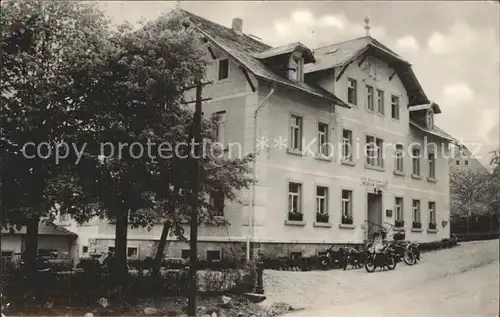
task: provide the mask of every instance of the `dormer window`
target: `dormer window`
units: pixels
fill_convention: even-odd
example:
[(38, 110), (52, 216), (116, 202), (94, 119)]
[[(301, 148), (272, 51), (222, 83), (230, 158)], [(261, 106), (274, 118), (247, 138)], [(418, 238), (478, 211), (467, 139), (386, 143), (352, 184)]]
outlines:
[(427, 113), (426, 114), (426, 120), (428, 130), (433, 128), (433, 117), (434, 113), (433, 113), (432, 109), (428, 109)]
[(304, 64), (304, 60), (301, 56), (293, 54), (290, 58), (288, 73), (289, 73), (289, 78), (294, 81), (298, 82), (302, 82), (304, 78), (303, 68)]

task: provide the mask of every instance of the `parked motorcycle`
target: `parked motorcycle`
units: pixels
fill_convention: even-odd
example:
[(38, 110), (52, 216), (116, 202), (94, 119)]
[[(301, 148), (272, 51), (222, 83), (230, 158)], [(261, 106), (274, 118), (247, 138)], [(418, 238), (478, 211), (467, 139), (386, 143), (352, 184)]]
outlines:
[(401, 242), (397, 241), (395, 241), (390, 243), (388, 247), (389, 251), (393, 253), (397, 262), (403, 262), (403, 261), (408, 265), (410, 266), (415, 264), (416, 262), (416, 258), (415, 254), (411, 251), (410, 246), (410, 244), (405, 244)]
[(375, 271), (376, 268), (380, 268), (382, 269), (386, 268), (389, 270), (394, 270), (397, 265), (396, 257), (396, 253), (390, 250), (387, 246), (378, 252), (375, 251), (372, 245), (367, 254), (368, 256), (365, 261), (365, 267), (366, 271), (370, 273)]
[(354, 268), (359, 268), (363, 267), (365, 260), (365, 253), (360, 251), (357, 249), (350, 247), (344, 247), (343, 251), (345, 255), (344, 268), (345, 271), (348, 265), (349, 265)]
[(415, 259), (415, 264), (416, 262), (421, 260), (420, 252), (418, 243), (414, 242), (410, 242), (408, 246), (408, 250), (414, 255)]
[(334, 247), (330, 247), (330, 248), (326, 250), (326, 254), (325, 255), (320, 257), (319, 262), (321, 268), (325, 270), (328, 269), (337, 267), (338, 268), (345, 268), (346, 264), (346, 256), (345, 252), (341, 249), (337, 251), (332, 248)]

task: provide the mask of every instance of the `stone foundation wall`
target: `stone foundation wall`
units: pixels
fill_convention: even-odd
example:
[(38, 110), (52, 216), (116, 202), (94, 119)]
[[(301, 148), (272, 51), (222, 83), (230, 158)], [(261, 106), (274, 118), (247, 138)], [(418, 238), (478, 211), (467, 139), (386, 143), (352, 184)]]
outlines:
[[(333, 245), (331, 243), (317, 244), (274, 243), (254, 243), (252, 254), (270, 258), (285, 257), (290, 257), (299, 253), (304, 257), (316, 256)], [(200, 241), (198, 244), (198, 257), (203, 260), (207, 260), (207, 250), (220, 251), (222, 259), (230, 260), (235, 259), (244, 259), (246, 256), (246, 243), (238, 242), (208, 242)], [(147, 257), (154, 257), (158, 246), (158, 241), (150, 240), (129, 240), (127, 246), (129, 248), (133, 247), (138, 249), (138, 257), (128, 257), (131, 259), (143, 259)], [(185, 242), (172, 241), (168, 241), (165, 250), (166, 258), (182, 258), (182, 250), (189, 250), (189, 243)], [(91, 252), (102, 253), (108, 253), (108, 246), (114, 246), (114, 239), (96, 239), (95, 245), (90, 246)]]

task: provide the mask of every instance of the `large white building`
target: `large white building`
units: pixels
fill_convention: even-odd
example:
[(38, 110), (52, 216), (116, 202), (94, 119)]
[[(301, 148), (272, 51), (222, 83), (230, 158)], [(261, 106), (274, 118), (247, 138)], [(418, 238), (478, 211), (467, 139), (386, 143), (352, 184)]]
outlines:
[[(241, 193), (242, 203), (227, 203), (219, 215), (228, 219), (230, 226), (202, 225), (199, 230), (199, 254), (201, 258), (216, 259), (220, 257), (245, 256), (247, 250), (273, 256), (302, 255), (315, 255), (333, 244), (360, 244), (382, 225), (397, 224), (405, 228), (408, 240), (433, 241), (449, 237), (449, 162), (444, 156), (448, 154), (448, 143), (455, 140), (434, 125), (434, 115), (440, 114), (440, 108), (427, 97), (407, 61), (375, 39), (368, 36), (311, 50), (299, 42), (273, 48), (243, 33), (241, 19), (234, 19), (232, 28), (227, 28), (186, 12), (189, 26), (199, 32), (206, 43), (207, 57), (211, 64), (206, 75), (215, 82), (204, 88), (203, 96), (213, 98), (203, 106), (205, 114), (217, 113), (220, 119), (219, 139), (228, 145), (228, 155), (233, 154), (234, 145), (239, 144), (244, 154), (257, 152), (255, 175), (258, 182), (251, 190)], [(60, 223), (79, 235), (74, 256), (85, 256), (92, 252), (105, 252), (114, 246), (114, 226), (104, 221), (94, 220), (82, 226), (76, 226), (72, 221)], [(143, 229), (129, 229), (128, 255), (131, 259), (153, 255), (163, 227), (159, 224), (150, 231)], [(182, 257), (188, 254), (188, 243), (175, 242), (172, 236), (166, 252), (171, 257)], [(385, 151), (374, 150), (367, 158), (363, 149), (373, 143)]]

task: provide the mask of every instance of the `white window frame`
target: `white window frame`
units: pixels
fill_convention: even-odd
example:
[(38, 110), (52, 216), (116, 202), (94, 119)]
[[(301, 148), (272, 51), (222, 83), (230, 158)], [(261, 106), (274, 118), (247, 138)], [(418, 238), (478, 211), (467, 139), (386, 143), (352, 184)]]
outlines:
[(373, 86), (369, 85), (366, 85), (366, 92), (367, 98), (366, 103), (367, 101), (367, 110), (370, 112), (374, 112), (375, 110), (375, 104), (374, 100), (375, 98), (374, 91), (375, 91)]
[(394, 171), (400, 173), (404, 173), (404, 148), (403, 144), (396, 144), (395, 155), (395, 167)]
[[(371, 167), (383, 168), (384, 164), (383, 153), (384, 144), (384, 140), (371, 135), (366, 135), (366, 164)], [(375, 151), (375, 155), (371, 154)]]
[[(290, 125), (289, 129), (290, 137), (289, 148), (292, 150), (297, 151), (301, 151), (302, 149), (302, 133), (303, 121), (303, 117), (300, 116), (295, 114), (291, 114), (290, 117)], [(297, 136), (296, 134), (295, 132), (297, 132)]]
[(399, 96), (391, 95), (391, 117), (394, 119), (399, 120), (400, 118), (400, 100)]
[[(347, 102), (353, 105), (357, 105), (357, 82), (356, 80), (352, 78), (348, 78), (347, 93)], [(350, 100), (350, 93), (352, 90), (352, 96), (353, 100)]]
[(404, 221), (404, 198), (402, 197), (397, 196), (396, 198), (395, 196), (395, 220), (400, 221)]
[[(420, 164), (421, 149), (416, 147), (415, 147), (413, 148), (412, 149), (412, 174), (416, 176), (420, 176), (421, 171)], [(417, 157), (416, 152), (418, 152), (418, 156)]]
[[(316, 186), (316, 213), (319, 214), (324, 215), (328, 215), (328, 187), (322, 186)], [(320, 190), (323, 190), (323, 193), (319, 193)]]
[(225, 145), (226, 139), (225, 141), (226, 133), (227, 112), (228, 111), (222, 110), (224, 111), (219, 111), (215, 113), (216, 121), (216, 128), (215, 126), (216, 132), (215, 130), (216, 141), (224, 145)]
[(434, 201), (430, 201), (428, 202), (429, 218), (429, 223), (437, 224), (436, 223), (436, 204)]
[[(318, 137), (318, 154), (321, 156), (329, 156), (329, 149), (328, 145), (329, 139), (329, 125), (325, 123), (321, 122), (318, 122), (318, 133), (317, 131)], [(324, 131), (321, 131), (321, 128), (324, 128)]]
[(417, 222), (421, 223), (421, 217), (420, 210), (421, 204), (419, 199), (413, 199), (412, 202), (412, 222)]
[[(230, 62), (228, 58), (223, 57), (218, 59), (217, 68), (217, 82), (229, 81), (230, 71)], [(225, 61), (227, 61), (227, 77), (221, 79), (220, 77), (221, 73), (221, 63)]]
[(377, 89), (376, 91), (377, 93), (377, 97), (376, 95), (377, 101), (377, 112), (382, 115), (386, 114), (385, 113), (385, 103), (384, 98), (385, 100), (384, 91), (380, 89)]
[[(302, 183), (300, 183), (292, 181), (288, 182), (288, 213), (299, 212), (297, 213), (302, 213)], [(297, 192), (291, 192), (290, 189), (290, 185), (291, 185), (293, 184), (297, 185)], [(297, 210), (293, 210), (293, 205), (295, 200), (296, 200)]]
[[(353, 134), (352, 130), (347, 129), (343, 129), (342, 132), (342, 160), (348, 162), (352, 162), (353, 160), (353, 149), (352, 144)], [(345, 135), (347, 132), (347, 136)]]
[(431, 153), (428, 153), (429, 172), (429, 176), (427, 176), (431, 179), (435, 179), (436, 175), (436, 168), (435, 170), (436, 164), (436, 160), (435, 153), (430, 152)]
[[(353, 208), (353, 191), (349, 189), (342, 189), (341, 192), (341, 208), (342, 216), (344, 217), (348, 217), (353, 218), (353, 212), (352, 214)], [(348, 197), (344, 199), (344, 192), (348, 193)]]

